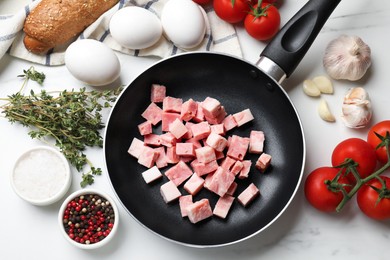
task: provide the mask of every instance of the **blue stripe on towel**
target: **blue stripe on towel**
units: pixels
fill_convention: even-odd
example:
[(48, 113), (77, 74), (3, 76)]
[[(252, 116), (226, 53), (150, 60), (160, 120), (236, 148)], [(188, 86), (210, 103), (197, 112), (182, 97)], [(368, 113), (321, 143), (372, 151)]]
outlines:
[(0, 42), (10, 40), (16, 37), (17, 33), (16, 31), (16, 33), (8, 34), (9, 35), (0, 36)]
[(216, 44), (224, 42), (229, 40), (233, 38), (236, 38), (237, 36), (237, 34), (235, 33), (230, 35), (229, 35), (215, 41), (214, 43)]

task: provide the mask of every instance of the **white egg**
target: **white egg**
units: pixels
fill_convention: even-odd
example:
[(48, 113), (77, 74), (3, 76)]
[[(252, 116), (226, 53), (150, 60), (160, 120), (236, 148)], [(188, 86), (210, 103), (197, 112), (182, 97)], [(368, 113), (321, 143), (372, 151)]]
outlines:
[(160, 21), (156, 15), (149, 11), (143, 8), (135, 6), (131, 6), (118, 10), (112, 17), (110, 21), (109, 27), (112, 38), (120, 44), (121, 46), (132, 49), (142, 49), (147, 48), (155, 44), (162, 36), (162, 26)]
[(199, 6), (191, 0), (169, 0), (164, 6), (161, 15), (161, 22), (165, 33), (168, 38), (177, 46), (181, 48), (188, 49), (194, 48), (201, 43), (204, 37), (205, 32), (206, 28), (205, 20)]
[(93, 86), (102, 86), (113, 82), (120, 76), (120, 62), (114, 51), (104, 44), (96, 40), (88, 39), (74, 41), (67, 49), (65, 53), (65, 64), (70, 73), (76, 78), (81, 81)]

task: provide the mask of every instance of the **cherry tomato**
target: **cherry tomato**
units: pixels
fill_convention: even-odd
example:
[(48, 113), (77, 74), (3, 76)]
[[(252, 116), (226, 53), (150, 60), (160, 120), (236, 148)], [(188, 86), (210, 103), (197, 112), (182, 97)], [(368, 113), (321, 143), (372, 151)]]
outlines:
[[(337, 166), (343, 163), (348, 157), (358, 164), (356, 168), (361, 178), (364, 178), (373, 173), (377, 165), (377, 161), (375, 151), (370, 144), (363, 140), (358, 138), (350, 138), (341, 142), (334, 148), (331, 159), (333, 166)], [(353, 184), (356, 180), (352, 174), (346, 175)]]
[(212, 1), (210, 0), (194, 0), (192, 1), (200, 5), (204, 5), (209, 3)]
[(243, 20), (246, 16), (250, 10), (250, 4), (249, 0), (214, 0), (213, 4), (214, 10), (218, 17), (219, 17), (223, 20), (230, 23), (237, 23)]
[[(306, 198), (311, 205), (317, 209), (324, 212), (334, 212), (336, 208), (343, 199), (343, 195), (341, 191), (335, 192), (328, 188), (328, 185), (324, 183), (327, 180), (333, 180), (339, 171), (340, 170), (332, 167), (320, 167), (311, 172), (307, 177), (305, 181), (304, 191)], [(340, 176), (338, 183), (343, 184), (350, 184), (349, 180), (345, 176)], [(350, 190), (350, 186), (344, 186), (347, 192)]]
[(279, 31), (281, 19), (278, 9), (274, 6), (267, 3), (262, 3), (261, 8), (257, 8), (259, 5), (255, 5), (253, 10), (245, 17), (244, 24), (245, 28), (249, 35), (258, 40), (269, 40)]
[[(359, 207), (364, 214), (373, 219), (380, 220), (390, 219), (390, 198), (385, 197), (381, 198), (378, 203), (379, 193), (373, 188), (371, 186), (375, 187), (382, 190), (382, 183), (378, 179), (374, 179), (369, 182), (361, 187), (357, 193), (357, 202)], [(390, 178), (385, 176), (379, 176), (385, 183), (387, 189), (390, 189)]]
[(373, 126), (369, 131), (367, 137), (367, 142), (375, 149), (376, 149), (376, 154), (377, 158), (381, 163), (385, 164), (388, 160), (385, 146), (383, 146), (377, 149), (375, 148), (381, 143), (380, 137), (379, 139), (375, 134), (376, 133), (382, 136), (386, 136), (386, 132), (390, 132), (390, 120), (386, 120), (381, 122), (380, 122)]

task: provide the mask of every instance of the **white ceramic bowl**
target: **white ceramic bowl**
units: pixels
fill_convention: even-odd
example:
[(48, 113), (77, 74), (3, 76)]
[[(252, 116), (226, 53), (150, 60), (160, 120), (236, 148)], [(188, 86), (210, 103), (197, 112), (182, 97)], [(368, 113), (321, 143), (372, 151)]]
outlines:
[[(93, 249), (98, 248), (106, 244), (111, 241), (117, 231), (119, 222), (119, 216), (118, 209), (115, 203), (111, 197), (105, 193), (101, 191), (94, 189), (83, 189), (74, 192), (65, 199), (59, 211), (58, 217), (58, 221), (60, 228), (61, 232), (64, 236), (67, 241), (73, 245), (79, 248), (84, 249)], [(68, 204), (77, 197), (84, 195), (88, 195), (90, 194), (97, 195), (102, 198), (108, 201), (112, 207), (114, 213), (115, 219), (113, 225), (109, 234), (104, 238), (98, 242), (86, 244), (86, 243), (77, 242), (71, 238), (65, 230), (64, 223), (64, 212), (66, 209)], [(91, 232), (95, 233), (95, 229)], [(78, 222), (74, 223), (75, 224)]]
[(10, 176), (11, 185), (17, 195), (29, 203), (40, 206), (50, 205), (61, 199), (67, 192), (71, 184), (72, 177), (69, 164), (64, 155), (54, 148), (47, 146), (39, 146), (28, 150), (19, 157), (16, 162)]

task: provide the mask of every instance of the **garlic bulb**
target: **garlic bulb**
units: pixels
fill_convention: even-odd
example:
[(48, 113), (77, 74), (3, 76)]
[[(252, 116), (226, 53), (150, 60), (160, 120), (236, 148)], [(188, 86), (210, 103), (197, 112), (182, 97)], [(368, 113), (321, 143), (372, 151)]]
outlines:
[(368, 94), (365, 89), (359, 87), (351, 88), (345, 95), (342, 107), (342, 114), (341, 118), (343, 122), (347, 127), (354, 128), (362, 128), (366, 126), (369, 122), (372, 116), (372, 111), (371, 102)]
[(362, 78), (371, 64), (371, 51), (369, 46), (363, 42), (363, 40), (357, 36), (340, 35), (341, 36), (331, 41), (328, 45), (325, 51), (325, 54), (323, 58), (323, 64), (327, 72), (332, 78), (337, 79), (346, 79), (352, 81), (358, 80)]

